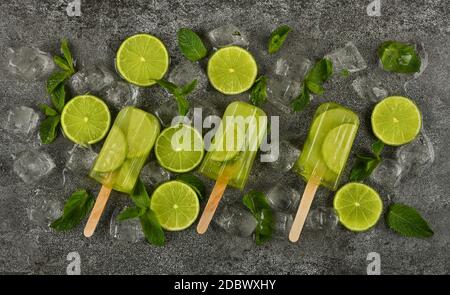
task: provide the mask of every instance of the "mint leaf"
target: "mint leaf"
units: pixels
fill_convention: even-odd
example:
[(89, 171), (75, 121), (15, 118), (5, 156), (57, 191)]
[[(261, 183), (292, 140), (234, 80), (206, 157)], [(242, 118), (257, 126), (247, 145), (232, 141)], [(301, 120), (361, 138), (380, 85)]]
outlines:
[(273, 214), (271, 209), (263, 193), (256, 191), (251, 191), (245, 195), (244, 194), (243, 201), (244, 205), (248, 208), (254, 217), (257, 221), (257, 226), (255, 232), (255, 240), (256, 244), (260, 245), (267, 241), (271, 239), (272, 234), (273, 230)]
[(199, 178), (192, 174), (181, 174), (176, 177), (176, 179), (183, 182), (187, 184), (192, 188), (193, 188), (197, 195), (200, 200), (204, 200), (205, 191), (205, 187), (203, 183)]
[(154, 245), (158, 246), (162, 246), (165, 244), (165, 240), (164, 233), (158, 220), (154, 212), (149, 208), (143, 215), (139, 217), (144, 234), (148, 242)]
[(350, 174), (350, 181), (361, 181), (365, 179), (370, 176), (374, 169), (378, 166), (381, 161), (378, 157), (366, 156), (357, 155), (357, 160), (355, 164), (352, 168)]
[(186, 98), (185, 95), (189, 94), (191, 92), (195, 89), (197, 83), (196, 79), (191, 82), (191, 83), (187, 84), (182, 87), (180, 87), (176, 85), (175, 84), (165, 80), (157, 80), (156, 83), (165, 89), (174, 96), (178, 106), (178, 111), (180, 116), (185, 116), (187, 113), (189, 109), (189, 103)]
[(118, 221), (122, 221), (139, 217), (145, 213), (145, 211), (139, 208), (135, 207), (128, 207), (121, 211), (117, 218)]
[(308, 90), (304, 84), (303, 83), (300, 94), (294, 99), (291, 103), (292, 106), (294, 111), (297, 112), (302, 111), (310, 102), (310, 95)]
[(175, 94), (178, 87), (173, 83), (162, 79), (160, 80), (156, 80), (156, 83), (160, 86), (167, 90), (169, 93), (174, 94)]
[(191, 30), (187, 28), (182, 28), (177, 32), (178, 45), (181, 51), (185, 57), (189, 60), (194, 62), (199, 60), (205, 57), (207, 53), (207, 50), (203, 43), (201, 39), (196, 33)]
[(45, 104), (39, 104), (39, 107), (42, 112), (47, 116), (56, 116), (58, 114), (56, 110), (55, 110), (49, 106)]
[(181, 87), (180, 92), (181, 95), (187, 95), (189, 94), (196, 88), (197, 84), (197, 79), (194, 79), (194, 80), (187, 84)]
[(140, 179), (138, 179), (132, 194), (130, 196), (135, 205), (139, 208), (145, 210), (149, 208), (150, 206), (150, 197), (149, 197), (144, 184), (143, 183)]
[(378, 54), (381, 61), (385, 70), (390, 72), (401, 73), (414, 73), (420, 71), (421, 64), (421, 60), (416, 51), (414, 46), (412, 45), (395, 41), (387, 41), (382, 43), (378, 50)]
[(350, 73), (348, 69), (343, 69), (341, 72), (341, 76), (345, 78), (349, 77)]
[(72, 54), (71, 53), (69, 48), (68, 41), (67, 39), (63, 39), (61, 43), (61, 52), (63, 55), (69, 68), (69, 74), (71, 75), (76, 72), (75, 71)]
[(325, 91), (321, 84), (320, 84), (315, 83), (317, 82), (311, 81), (306, 80), (306, 88), (311, 92), (318, 95), (322, 95), (324, 92)]
[(276, 53), (281, 47), (286, 39), (288, 34), (291, 30), (291, 28), (290, 27), (286, 25), (282, 25), (273, 31), (271, 34), (268, 45), (268, 52), (271, 54)]
[[(317, 94), (322, 94), (323, 92), (322, 87), (323, 83), (327, 81), (333, 73), (333, 67), (332, 62), (328, 59), (324, 58), (316, 62), (314, 66), (310, 69), (305, 78), (306, 82), (306, 85), (311, 92)], [(310, 84), (313, 87), (309, 88)]]
[(266, 77), (262, 75), (255, 82), (251, 89), (250, 97), (249, 99), (252, 104), (256, 106), (260, 106), (267, 101), (267, 79)]
[(384, 143), (380, 140), (378, 140), (372, 144), (372, 150), (373, 154), (379, 157), (380, 157), (381, 154), (384, 148)]
[(387, 215), (387, 223), (389, 227), (399, 234), (406, 237), (411, 237), (424, 238), (431, 237), (434, 233), (427, 223), (417, 211), (413, 208), (403, 204), (394, 204), (389, 207)]
[(50, 95), (51, 101), (53, 105), (59, 113), (61, 113), (63, 109), (65, 104), (65, 100), (66, 94), (64, 82), (57, 87), (54, 90)]
[(48, 117), (44, 120), (43, 120), (40, 126), (39, 132), (41, 141), (44, 144), (48, 144), (52, 143), (55, 139), (57, 134), (57, 130), (56, 129), (60, 122), (60, 116), (59, 115), (55, 116)]
[(53, 223), (49, 226), (58, 231), (63, 231), (72, 229), (80, 223), (92, 209), (94, 204), (94, 197), (85, 190), (81, 190), (73, 193), (64, 206), (63, 215), (59, 218), (52, 222)]
[(59, 66), (60, 68), (61, 69), (66, 72), (70, 72), (72, 70), (71, 68), (67, 63), (67, 61), (63, 58), (59, 56), (54, 56), (53, 61), (54, 59), (55, 64)]
[(187, 113), (189, 109), (189, 103), (186, 98), (182, 95), (179, 95), (175, 96), (176, 101), (178, 105), (178, 112), (180, 116), (185, 116)]
[(53, 93), (53, 91), (63, 83), (65, 82), (65, 81), (70, 75), (66, 72), (60, 71), (62, 72), (56, 72), (54, 73), (48, 78), (47, 83), (47, 91), (49, 94)]

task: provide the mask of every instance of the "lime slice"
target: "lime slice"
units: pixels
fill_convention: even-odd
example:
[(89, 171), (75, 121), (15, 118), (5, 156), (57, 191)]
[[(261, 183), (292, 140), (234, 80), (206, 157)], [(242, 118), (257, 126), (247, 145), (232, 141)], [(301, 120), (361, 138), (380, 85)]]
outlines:
[(418, 108), (414, 102), (406, 97), (398, 96), (391, 96), (380, 101), (375, 107), (372, 113), (371, 120), (373, 132), (381, 141), (388, 145), (396, 146), (408, 143), (415, 139), (420, 131), (422, 122), (421, 114)]
[(324, 140), (322, 146), (322, 156), (327, 166), (335, 173), (339, 175), (343, 169), (345, 165), (351, 148), (355, 137), (358, 126), (354, 124), (350, 124), (346, 123), (348, 124), (343, 124), (329, 131)]
[(121, 45), (117, 53), (116, 62), (116, 66), (121, 76), (130, 83), (140, 86), (149, 86), (154, 84), (156, 80), (162, 79), (168, 69), (169, 61), (169, 56), (165, 45), (157, 38), (148, 34), (137, 34), (126, 39)]
[(245, 142), (245, 135), (244, 131), (240, 125), (236, 124), (228, 124), (224, 132), (220, 129), (216, 134), (212, 142), (211, 160), (222, 162), (229, 161), (236, 158), (240, 153)]
[(118, 126), (113, 126), (110, 131), (108, 136), (96, 161), (93, 170), (100, 172), (110, 172), (115, 170), (121, 166), (125, 159), (127, 154), (127, 143), (124, 135)]
[(334, 208), (337, 212), (340, 222), (348, 229), (352, 231), (364, 231), (375, 225), (379, 219), (383, 208), (382, 202), (377, 192), (370, 187), (361, 183), (348, 183), (337, 191), (333, 202)]
[(153, 193), (151, 197), (151, 208), (155, 213), (162, 227), (163, 228), (170, 231), (177, 231), (185, 229), (194, 223), (199, 213), (200, 207), (198, 198), (194, 190), (188, 185), (180, 181), (170, 181), (160, 185)]
[(210, 82), (215, 89), (225, 94), (238, 94), (250, 89), (254, 82), (257, 74), (257, 65), (252, 55), (244, 49), (236, 46), (230, 46), (218, 50), (209, 60), (207, 69)]
[(122, 164), (118, 172), (115, 176), (114, 181), (114, 189), (127, 193), (132, 191), (134, 187), (139, 176), (139, 170), (136, 166), (140, 164), (140, 161), (136, 161), (132, 159), (126, 159)]
[(91, 95), (83, 95), (72, 98), (65, 106), (62, 112), (61, 119), (61, 125), (66, 136), (72, 141), (78, 144), (83, 145), (93, 144), (104, 138), (108, 131), (111, 120), (111, 116), (107, 105), (100, 99)]
[(145, 112), (138, 109), (133, 108), (133, 113), (129, 117), (129, 121), (127, 131), (128, 154), (127, 155), (128, 158), (134, 158), (144, 156), (150, 151), (150, 146), (152, 148), (159, 133), (160, 129), (159, 121), (153, 116)]
[(162, 131), (156, 142), (155, 149), (155, 154), (157, 159), (161, 166), (172, 172), (181, 173), (187, 172), (192, 170), (198, 166), (203, 158), (204, 154), (203, 140), (201, 134), (193, 127), (184, 124), (180, 124), (168, 128)]

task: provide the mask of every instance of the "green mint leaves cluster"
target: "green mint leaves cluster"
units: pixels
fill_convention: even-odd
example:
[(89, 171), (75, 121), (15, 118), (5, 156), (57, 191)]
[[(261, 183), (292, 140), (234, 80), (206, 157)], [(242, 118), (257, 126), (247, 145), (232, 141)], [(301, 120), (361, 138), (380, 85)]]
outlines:
[(39, 107), (46, 117), (42, 122), (40, 126), (39, 132), (42, 143), (47, 144), (52, 143), (55, 139), (57, 135), (57, 127), (59, 126), (61, 117), (60, 116), (66, 102), (66, 95), (65, 82), (76, 72), (73, 59), (67, 39), (63, 39), (61, 43), (61, 50), (62, 56), (55, 56), (54, 61), (60, 69), (60, 71), (54, 73), (48, 78), (46, 87), (47, 92), (50, 96), (52, 105), (51, 106), (44, 104), (39, 105)]
[(352, 168), (350, 174), (350, 181), (361, 181), (367, 178), (379, 164), (382, 160), (381, 155), (384, 147), (384, 143), (378, 140), (372, 144), (372, 153), (368, 154), (356, 154), (357, 159), (355, 164)]
[(257, 224), (255, 232), (255, 241), (258, 246), (270, 240), (272, 236), (274, 220), (273, 214), (271, 209), (263, 193), (256, 191), (250, 191), (248, 194), (244, 195), (243, 200), (244, 205), (248, 208), (256, 220)]
[(395, 41), (387, 41), (382, 43), (378, 50), (378, 55), (385, 70), (390, 72), (401, 73), (407, 73), (407, 74), (419, 72), (421, 65), (421, 60), (416, 51), (415, 46)]
[(50, 227), (58, 231), (66, 231), (72, 229), (78, 225), (89, 213), (93, 209), (95, 198), (85, 190), (80, 190), (75, 192), (74, 192), (66, 202), (65, 207), (64, 205), (63, 215), (51, 223)]
[(189, 103), (186, 97), (194, 90), (197, 84), (197, 79), (195, 79), (191, 82), (183, 86), (178, 86), (171, 82), (164, 80), (157, 80), (156, 83), (160, 86), (167, 90), (169, 93), (173, 95), (177, 103), (178, 107), (178, 112), (180, 116), (185, 116), (189, 110)]

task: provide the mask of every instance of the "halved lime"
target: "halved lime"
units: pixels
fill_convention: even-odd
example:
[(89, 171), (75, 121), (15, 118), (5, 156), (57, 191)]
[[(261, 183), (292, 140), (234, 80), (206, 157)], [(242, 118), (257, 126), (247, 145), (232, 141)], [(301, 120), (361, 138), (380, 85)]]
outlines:
[(355, 124), (350, 124), (342, 124), (328, 132), (323, 142), (321, 152), (322, 150), (322, 156), (328, 168), (338, 175), (340, 174), (343, 169), (345, 165), (353, 143), (357, 130), (358, 126)]
[(400, 96), (392, 96), (384, 99), (377, 104), (372, 112), (371, 121), (374, 134), (383, 142), (388, 145), (396, 146), (408, 143), (415, 139), (421, 128), (422, 120), (420, 111), (414, 102), (408, 98)]
[(220, 49), (212, 55), (208, 63), (207, 71), (210, 82), (215, 89), (222, 93), (231, 95), (241, 93), (251, 88), (255, 80), (257, 73), (257, 65), (252, 55), (245, 49), (235, 46), (231, 46)]
[(113, 126), (110, 131), (108, 136), (96, 161), (93, 170), (100, 172), (110, 172), (115, 170), (120, 167), (123, 163), (126, 157), (127, 153), (127, 143), (124, 135), (120, 128), (116, 126)]
[(179, 125), (172, 126), (162, 131), (156, 141), (155, 148), (155, 154), (157, 159), (161, 166), (172, 172), (181, 173), (187, 172), (196, 168), (200, 163), (204, 155), (204, 148), (202, 135), (193, 127), (183, 124), (177, 124)]
[(151, 196), (151, 208), (155, 213), (162, 227), (163, 228), (170, 231), (179, 231), (187, 228), (194, 223), (199, 213), (200, 207), (198, 198), (194, 190), (188, 185), (180, 181), (169, 181), (158, 186)]
[(150, 151), (149, 147), (153, 147), (160, 130), (160, 125), (158, 120), (154, 116), (133, 107), (133, 111), (129, 118), (129, 121), (127, 131), (127, 135), (128, 151), (127, 158), (134, 158), (144, 156)]
[(111, 120), (111, 116), (107, 105), (100, 99), (91, 95), (81, 95), (73, 98), (66, 104), (62, 112), (61, 119), (61, 125), (66, 136), (72, 141), (81, 145), (86, 145), (93, 144), (104, 138), (108, 131)]
[(363, 231), (367, 230), (376, 224), (380, 217), (383, 207), (379, 194), (373, 188), (361, 183), (349, 183), (339, 189), (334, 198), (333, 204), (334, 208), (337, 212), (340, 222), (348, 229), (352, 231)]
[(169, 56), (165, 45), (157, 38), (148, 34), (137, 34), (126, 39), (121, 45), (117, 53), (116, 62), (117, 69), (124, 79), (133, 84), (140, 86), (149, 86), (154, 84), (156, 80), (163, 78), (168, 68), (169, 62)]

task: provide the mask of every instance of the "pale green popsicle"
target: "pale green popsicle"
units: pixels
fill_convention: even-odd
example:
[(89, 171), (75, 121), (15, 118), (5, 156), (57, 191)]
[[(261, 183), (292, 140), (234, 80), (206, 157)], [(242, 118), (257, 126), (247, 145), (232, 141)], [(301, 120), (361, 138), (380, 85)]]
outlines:
[(260, 108), (243, 102), (236, 101), (229, 104), (225, 111), (220, 125), (215, 135), (210, 148), (205, 157), (199, 171), (203, 174), (215, 180), (222, 179), (227, 179), (229, 185), (240, 189), (244, 188), (251, 170), (254, 159), (267, 130), (267, 116)]
[(105, 186), (128, 194), (132, 192), (139, 176), (141, 170), (153, 146), (160, 131), (160, 125), (158, 120), (155, 116), (134, 107), (124, 107), (119, 113), (97, 158), (89, 175)]

